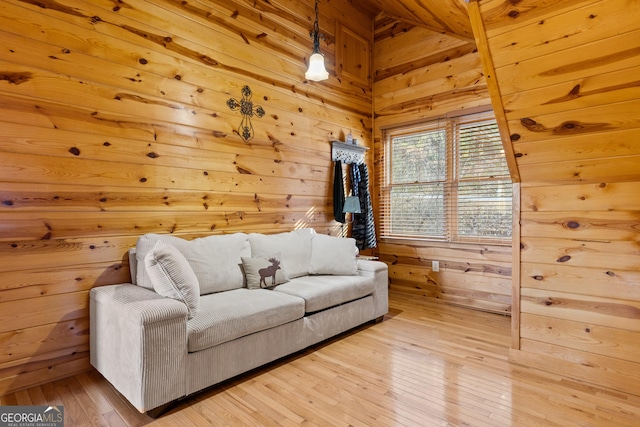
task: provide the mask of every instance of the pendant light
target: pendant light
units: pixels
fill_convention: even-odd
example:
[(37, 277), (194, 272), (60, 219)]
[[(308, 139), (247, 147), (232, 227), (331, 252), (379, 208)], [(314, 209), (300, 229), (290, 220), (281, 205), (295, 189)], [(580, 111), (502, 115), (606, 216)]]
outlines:
[(329, 76), (324, 64), (324, 57), (320, 52), (320, 47), (319, 38), (324, 36), (319, 33), (318, 14), (318, 0), (315, 0), (315, 19), (313, 31), (310, 34), (313, 40), (313, 52), (309, 59), (309, 67), (305, 75), (306, 80), (319, 81), (326, 80)]

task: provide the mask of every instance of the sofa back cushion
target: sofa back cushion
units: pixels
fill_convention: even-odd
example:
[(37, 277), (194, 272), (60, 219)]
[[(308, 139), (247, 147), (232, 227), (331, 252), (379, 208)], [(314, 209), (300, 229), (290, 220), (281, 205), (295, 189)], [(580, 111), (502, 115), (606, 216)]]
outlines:
[(316, 231), (310, 228), (306, 228), (289, 232), (268, 235), (264, 234), (253, 233), (249, 234), (249, 239), (252, 257), (268, 257), (275, 253), (280, 253), (282, 263), (290, 278), (300, 277), (308, 274), (311, 255), (311, 240)]
[(241, 266), (241, 258), (252, 256), (247, 234), (241, 233), (234, 234), (209, 236), (190, 240), (186, 240), (175, 236), (155, 234), (146, 234), (139, 238), (136, 247), (136, 256), (137, 266), (136, 281), (138, 285), (150, 289), (154, 289), (144, 262), (145, 257), (159, 240), (175, 247), (187, 260), (198, 280), (200, 287), (200, 295), (240, 288), (244, 286), (244, 277)]
[(355, 239), (351, 238), (345, 238), (319, 234), (314, 234), (312, 241), (312, 251), (309, 269), (309, 274), (314, 275), (354, 275), (358, 274), (357, 260), (356, 258), (357, 248)]

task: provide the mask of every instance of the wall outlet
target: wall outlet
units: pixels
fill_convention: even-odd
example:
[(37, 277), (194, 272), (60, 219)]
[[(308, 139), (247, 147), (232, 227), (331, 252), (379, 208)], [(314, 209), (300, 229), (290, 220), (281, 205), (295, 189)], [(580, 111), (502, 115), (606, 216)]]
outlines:
[(439, 272), (439, 261), (435, 260), (432, 260), (432, 271), (435, 272)]

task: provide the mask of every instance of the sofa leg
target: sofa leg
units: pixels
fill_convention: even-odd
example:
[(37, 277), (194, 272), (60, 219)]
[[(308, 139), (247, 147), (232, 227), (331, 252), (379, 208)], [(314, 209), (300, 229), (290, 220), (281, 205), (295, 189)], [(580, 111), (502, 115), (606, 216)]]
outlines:
[(383, 315), (381, 316), (380, 316), (374, 319), (374, 323), (381, 323), (383, 321), (384, 315)]
[(154, 418), (154, 419), (159, 417), (170, 411), (177, 403), (177, 401), (172, 401), (148, 411), (146, 413), (149, 417)]

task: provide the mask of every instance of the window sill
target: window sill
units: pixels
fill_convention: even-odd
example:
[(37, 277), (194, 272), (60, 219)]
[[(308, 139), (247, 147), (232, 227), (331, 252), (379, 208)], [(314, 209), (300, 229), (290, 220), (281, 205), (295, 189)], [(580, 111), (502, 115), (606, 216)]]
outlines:
[(471, 241), (469, 240), (452, 242), (448, 241), (418, 238), (402, 237), (382, 237), (378, 240), (382, 243), (393, 244), (410, 244), (415, 246), (436, 247), (452, 248), (485, 246), (508, 247), (512, 247), (513, 243), (496, 242), (488, 239)]

